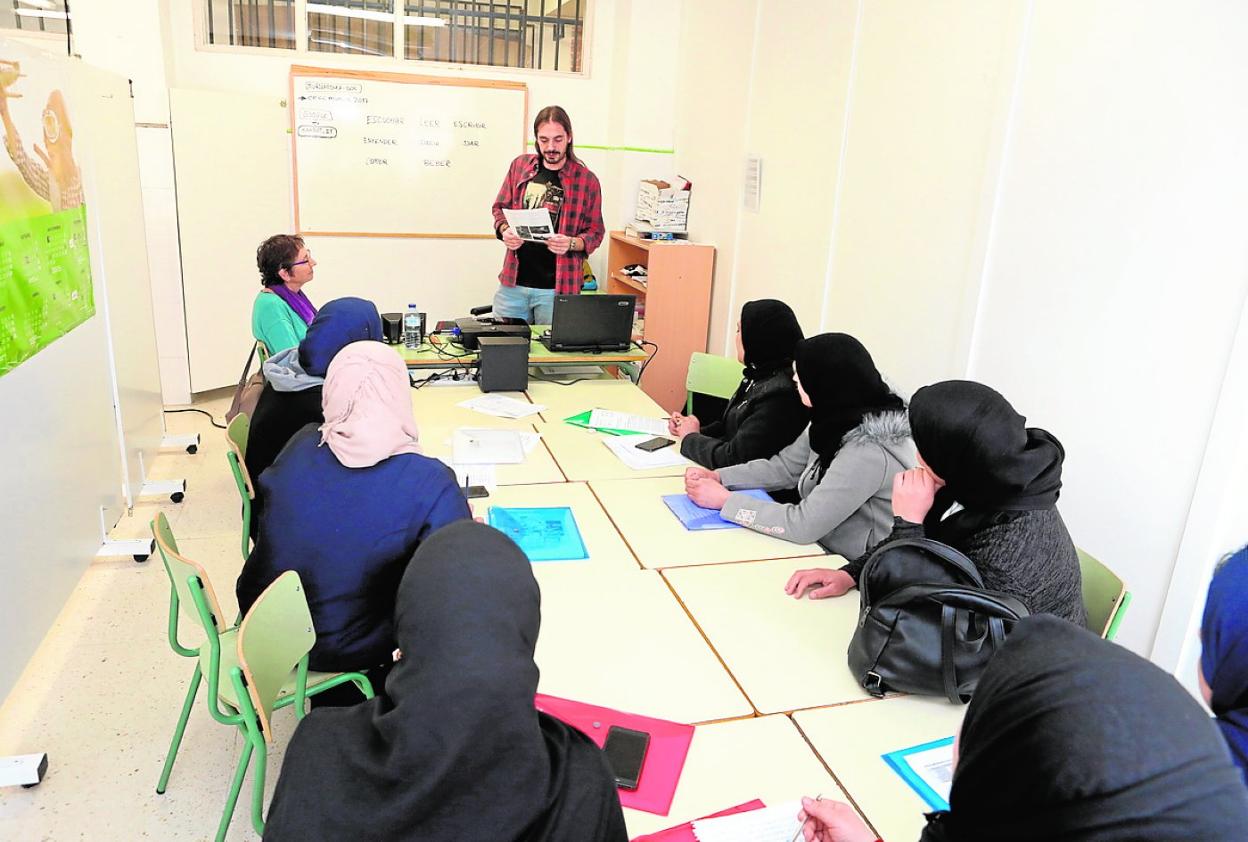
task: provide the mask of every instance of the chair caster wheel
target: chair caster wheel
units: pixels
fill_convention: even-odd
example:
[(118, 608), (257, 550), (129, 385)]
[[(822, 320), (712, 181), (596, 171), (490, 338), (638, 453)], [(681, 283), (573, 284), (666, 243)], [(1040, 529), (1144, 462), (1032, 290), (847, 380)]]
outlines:
[(136, 563), (143, 563), (147, 561), (150, 556), (146, 554), (136, 554), (132, 556)]
[(173, 492), (170, 496), (171, 501), (174, 503), (181, 503), (184, 498), (184, 492), (180, 491), (176, 492)]
[(192, 455), (196, 454), (198, 450), (198, 444), (191, 444), (186, 447), (186, 452)]

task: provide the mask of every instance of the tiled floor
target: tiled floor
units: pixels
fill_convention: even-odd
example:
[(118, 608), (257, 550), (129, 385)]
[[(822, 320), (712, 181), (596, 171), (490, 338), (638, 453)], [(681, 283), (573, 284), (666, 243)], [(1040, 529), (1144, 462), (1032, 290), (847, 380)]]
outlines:
[[(49, 755), (49, 770), (42, 784), (32, 789), (0, 789), (0, 840), (61, 840), (210, 839), (215, 831), (240, 745), (236, 730), (214, 723), (203, 706), (202, 686), (166, 794), (157, 796), (154, 789), (194, 663), (171, 652), (165, 637), (169, 586), (157, 556), (140, 565), (129, 558), (93, 561), (0, 712), (0, 755), (43, 751)], [(178, 452), (162, 454), (151, 467), (152, 478), (185, 477), (189, 486), (184, 503), (142, 503), (114, 529), (114, 537), (147, 537), (149, 520), (162, 510), (169, 519), (183, 554), (204, 564), (228, 616), (237, 612), (232, 585), (241, 565), (238, 496), (226, 464), (223, 431), (213, 428), (205, 416), (190, 413), (165, 416), (170, 433), (200, 432), (202, 445), (194, 456)], [(277, 744), (270, 756), (268, 784), (270, 793), (284, 745), (294, 728), (294, 714), (286, 710), (275, 717)], [(245, 797), (251, 785), (248, 779), (228, 839), (254, 841)], [(198, 405), (221, 419), (230, 397), (218, 395)], [(183, 640), (198, 641), (191, 626), (183, 624)]]

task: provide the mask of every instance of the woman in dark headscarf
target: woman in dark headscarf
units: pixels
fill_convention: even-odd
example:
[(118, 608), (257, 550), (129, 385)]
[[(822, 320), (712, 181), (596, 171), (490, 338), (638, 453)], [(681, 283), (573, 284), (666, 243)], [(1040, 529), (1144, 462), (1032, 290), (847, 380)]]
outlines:
[[(803, 403), (812, 409), (811, 424), (796, 440), (773, 457), (711, 471), (696, 467), (686, 471), (686, 492), (697, 505), (721, 510), (722, 518), (795, 543), (819, 543), (830, 551), (854, 558), (888, 534), (893, 476), (914, 464), (914, 447), (906, 420), (904, 403), (885, 383), (864, 346), (851, 336), (833, 333), (802, 340), (796, 347), (796, 384)], [(796, 487), (799, 503), (782, 503), (761, 500), (748, 494), (732, 493), (729, 488), (787, 489)]]
[(533, 708), (539, 673), (533, 659), (540, 623), (540, 595), (527, 558), (506, 536), (490, 527), (468, 521), (444, 527), (423, 544), (412, 558), (398, 590), (395, 616), (398, 641), (404, 654), (385, 683), (389, 701), (379, 697), (351, 708), (314, 710), (298, 726), (285, 755), (264, 834), (265, 842), (308, 839), (415, 840), (430, 842), (487, 839), (504, 842), (625, 842), (627, 835), (613, 778), (602, 752), (584, 734)]
[(1199, 675), (1202, 692), (1230, 749), (1232, 757), (1248, 780), (1248, 546), (1231, 556), (1216, 571), (1211, 582), (1204, 611), (1201, 630), (1202, 652)]
[[(1057, 508), (1064, 451), (1058, 439), (1042, 429), (1026, 427), (1026, 421), (999, 393), (982, 384), (966, 381), (947, 381), (919, 389), (910, 402), (909, 417), (920, 466), (898, 476), (891, 500), (895, 518), (889, 540), (929, 537), (960, 550), (976, 564), (987, 589), (1003, 591), (1021, 600), (1031, 613), (1051, 613), (1081, 625), (1086, 622), (1077, 552)], [(824, 571), (813, 597), (841, 595), (854, 585), (867, 558), (865, 553), (837, 571)], [(791, 583), (791, 593), (798, 597), (809, 583)]]
[[(1020, 622), (984, 673), (962, 723), (948, 811), (930, 814), (921, 842), (1150, 842), (1243, 840), (1248, 826), (1248, 795), (1215, 729), (1199, 705), (1169, 674), (1127, 650), (1054, 617), (1032, 616)], [(859, 821), (851, 822), (835, 803), (803, 800), (804, 839), (846, 842), (875, 838)], [(837, 823), (830, 833), (823, 817)]]
[(792, 376), (792, 366), (796, 345), (803, 340), (802, 330), (791, 308), (781, 301), (766, 299), (748, 302), (742, 309), (736, 332), (737, 356), (744, 366), (743, 378), (719, 421), (702, 426), (697, 417), (673, 413), (669, 421), (669, 434), (680, 438), (680, 454), (700, 465), (714, 469), (772, 457), (799, 435), (809, 421), (809, 411), (798, 396)]
[(251, 421), (245, 462), (254, 483), (295, 433), (308, 423), (323, 423), (322, 388), (331, 359), (345, 346), (357, 341), (383, 339), (381, 319), (374, 304), (364, 299), (345, 297), (327, 302), (316, 315), (299, 345), (272, 356), (263, 366), (265, 385)]

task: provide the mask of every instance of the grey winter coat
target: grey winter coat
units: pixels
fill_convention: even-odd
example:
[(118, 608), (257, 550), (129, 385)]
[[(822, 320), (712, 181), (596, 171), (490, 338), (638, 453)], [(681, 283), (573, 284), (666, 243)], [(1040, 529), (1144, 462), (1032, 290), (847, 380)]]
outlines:
[(842, 445), (824, 475), (816, 484), (818, 454), (810, 448), (808, 429), (776, 456), (720, 469), (720, 480), (726, 487), (777, 490), (796, 487), (802, 502), (789, 504), (762, 501), (745, 494), (731, 494), (721, 510), (721, 516), (745, 527), (797, 543), (819, 543), (830, 552), (854, 559), (891, 533), (893, 521), (891, 498), (894, 475), (917, 465), (916, 454), (905, 411), (890, 411), (865, 417), (862, 423), (845, 435)]

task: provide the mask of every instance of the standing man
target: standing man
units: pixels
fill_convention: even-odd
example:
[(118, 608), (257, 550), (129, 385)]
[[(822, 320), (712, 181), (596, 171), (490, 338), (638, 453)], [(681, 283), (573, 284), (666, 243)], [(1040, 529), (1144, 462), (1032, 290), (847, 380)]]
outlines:
[[(599, 246), (604, 236), (599, 179), (574, 155), (571, 121), (565, 110), (557, 105), (543, 108), (534, 121), (537, 154), (522, 154), (512, 162), (492, 208), (496, 235), (507, 248), (492, 311), (496, 316), (521, 318), (532, 324), (551, 324), (554, 294), (578, 294), (582, 283), (584, 259)], [(502, 209), (535, 209), (548, 208), (556, 234), (544, 243), (527, 242), (509, 228)]]

